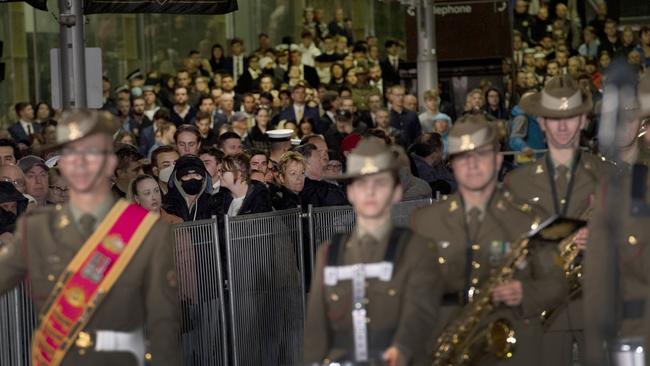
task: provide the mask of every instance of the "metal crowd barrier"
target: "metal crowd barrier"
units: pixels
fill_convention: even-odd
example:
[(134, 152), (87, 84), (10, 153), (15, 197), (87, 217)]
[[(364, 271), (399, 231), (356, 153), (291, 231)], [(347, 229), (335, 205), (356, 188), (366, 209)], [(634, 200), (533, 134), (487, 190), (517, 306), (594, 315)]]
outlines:
[[(338, 232), (351, 232), (355, 222), (355, 214), (350, 206), (337, 207), (309, 208), (306, 216), (299, 208), (254, 215), (225, 217), (221, 230), (217, 219), (183, 223), (174, 227), (175, 252), (178, 273), (179, 301), (181, 308), (181, 340), (185, 366), (204, 366), (293, 365), (301, 363), (306, 281), (314, 259), (314, 254), (320, 245)], [(29, 366), (31, 332), (37, 326), (27, 284), (22, 284), (0, 298), (0, 365)], [(432, 204), (432, 199), (401, 202), (392, 208), (392, 216), (395, 226), (406, 226), (413, 210)], [(304, 250), (309, 250), (307, 260), (305, 264)]]
[(225, 217), (225, 233), (228, 269), (227, 279), (229, 288), (231, 344), (233, 350), (231, 364), (236, 366), (261, 365), (292, 365), (301, 363), (304, 314), (304, 289), (302, 229), (301, 209), (288, 210), (261, 214), (230, 217)]
[(30, 363), (30, 350), (31, 336), (33, 331), (36, 327), (36, 317), (30, 295), (29, 286), (27, 282), (22, 282), (12, 290), (0, 297), (0, 365), (23, 366), (28, 366)]
[[(309, 225), (310, 251), (311, 265), (313, 266), (315, 260), (315, 256), (322, 243), (329, 240), (337, 233), (348, 233), (353, 229), (355, 221), (355, 214), (351, 206), (313, 207), (309, 205), (307, 218)], [(395, 226), (407, 227), (409, 225), (410, 215), (417, 209), (431, 205), (434, 199), (422, 199), (414, 200), (404, 201), (394, 205), (391, 210), (391, 217)]]
[(221, 251), (219, 245), (218, 228), (217, 219), (212, 219), (185, 223), (175, 226), (174, 230), (179, 292), (179, 301), (181, 309), (181, 341), (185, 366), (197, 366), (228, 365), (228, 349), (224, 287)]

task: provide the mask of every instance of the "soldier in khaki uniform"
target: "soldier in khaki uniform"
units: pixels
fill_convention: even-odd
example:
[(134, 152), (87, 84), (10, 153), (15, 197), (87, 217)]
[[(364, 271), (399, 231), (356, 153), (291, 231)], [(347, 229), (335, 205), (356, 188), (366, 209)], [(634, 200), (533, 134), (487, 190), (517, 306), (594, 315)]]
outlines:
[[(14, 236), (3, 234), (0, 249), (0, 293), (6, 292), (27, 276), (29, 280), (36, 311), (42, 315), (50, 307), (46, 303), (56, 284), (65, 282), (65, 276), (61, 276), (89, 237), (95, 237), (94, 230), (102, 230), (103, 219), (119, 205), (129, 205), (122, 201), (118, 202), (111, 192), (111, 177), (118, 161), (112, 150), (112, 134), (117, 128), (112, 117), (107, 114), (83, 110), (65, 113), (57, 128), (57, 141), (62, 144), (58, 166), (70, 187), (70, 204), (39, 208), (20, 218)], [(100, 301), (90, 320), (85, 322), (77, 338), (69, 339), (71, 345), (59, 363), (37, 363), (46, 364), (107, 366), (122, 365), (144, 365), (145, 359), (154, 365), (180, 365), (179, 333), (176, 278), (170, 227), (152, 216), (153, 226), (110, 290)], [(93, 256), (84, 269), (88, 278), (101, 277), (105, 257)], [(80, 294), (66, 293), (65, 297), (70, 304), (82, 305), (89, 299)], [(116, 242), (114, 238), (110, 245), (104, 243), (104, 248), (110, 248), (116, 253), (125, 243)], [(39, 316), (39, 326), (44, 322)]]
[[(604, 162), (597, 156), (579, 149), (580, 132), (587, 124), (587, 114), (592, 108), (591, 99), (581, 91), (573, 78), (567, 75), (552, 77), (541, 92), (530, 94), (522, 98), (520, 105), (527, 114), (538, 116), (541, 127), (545, 134), (549, 151), (540, 160), (513, 170), (505, 179), (505, 185), (518, 198), (540, 206), (551, 215), (557, 215), (580, 219), (592, 204), (599, 177), (603, 174)], [(580, 294), (570, 294), (567, 287), (564, 303), (558, 309), (554, 309), (552, 317), (545, 322), (545, 332), (542, 351), (543, 365), (556, 366), (566, 366), (584, 359), (584, 349), (582, 301)], [(585, 249), (587, 229), (581, 229), (576, 238), (576, 243), (581, 249)]]
[(383, 143), (375, 139), (362, 140), (349, 157), (347, 173), (339, 178), (351, 180), (346, 191), (356, 213), (356, 224), (351, 234), (335, 236), (330, 243), (326, 243), (318, 250), (315, 274), (309, 296), (305, 329), (304, 358), (306, 364), (328, 364), (332, 362), (357, 362), (370, 365), (430, 365), (425, 346), (431, 329), (435, 322), (440, 301), (440, 280), (434, 247), (430, 248), (425, 240), (406, 229), (393, 228), (390, 216), (391, 206), (401, 200), (402, 192), (397, 173), (396, 158)]
[[(442, 266), (444, 292), (441, 315), (435, 332), (436, 337), (457, 318), (464, 305), (471, 301), (472, 296), (502, 264), (509, 251), (509, 247), (539, 222), (540, 214), (532, 205), (516, 203), (512, 194), (498, 187), (497, 176), (504, 157), (498, 153), (497, 133), (482, 115), (465, 116), (456, 123), (449, 133), (449, 152), (454, 173), (459, 188), (457, 193), (432, 206), (416, 212), (412, 218), (414, 232), (422, 235), (436, 243), (439, 253), (438, 261)], [(493, 318), (505, 317), (513, 324), (517, 340), (514, 355), (510, 360), (502, 361), (504, 365), (537, 365), (539, 358), (539, 344), (542, 333), (539, 315), (543, 310), (559, 302), (564, 291), (564, 283), (561, 269), (554, 264), (553, 259), (556, 254), (554, 246), (533, 246), (525, 264), (521, 263), (514, 280), (495, 287), (491, 299), (497, 307)], [(471, 360), (472, 365), (487, 365), (500, 363), (495, 356), (486, 354), (479, 360)]]
[[(619, 194), (619, 210), (614, 214), (619, 215), (618, 235), (620, 239), (615, 243), (618, 247), (619, 265), (619, 290), (622, 297), (617, 304), (621, 310), (616, 330), (619, 337), (618, 342), (630, 345), (629, 352), (636, 353), (637, 345), (645, 348), (644, 357), (646, 365), (650, 364), (650, 354), (647, 350), (650, 343), (650, 309), (648, 311), (650, 287), (650, 274), (648, 268), (650, 261), (650, 229), (650, 216), (646, 213), (632, 213), (633, 190), (643, 190), (646, 194), (639, 198), (647, 205), (650, 201), (650, 174), (645, 180), (633, 179), (633, 174), (641, 169), (647, 169), (650, 163), (648, 156), (643, 154), (638, 144), (638, 134), (642, 118), (650, 118), (650, 74), (646, 74), (640, 81), (638, 91), (638, 101), (622, 101), (630, 105), (623, 107), (631, 115), (629, 119), (619, 126), (619, 161), (616, 166), (617, 180), (621, 182)], [(605, 364), (606, 356), (597, 335), (603, 330), (605, 319), (617, 315), (611, 314), (603, 314), (603, 302), (608, 295), (604, 293), (603, 286), (605, 273), (601, 270), (606, 267), (608, 238), (606, 215), (605, 195), (607, 191), (606, 181), (601, 181), (603, 187), (597, 196), (594, 216), (590, 223), (589, 248), (585, 258), (584, 270), (586, 275), (584, 281), (586, 343), (587, 347), (587, 365), (599, 366)]]

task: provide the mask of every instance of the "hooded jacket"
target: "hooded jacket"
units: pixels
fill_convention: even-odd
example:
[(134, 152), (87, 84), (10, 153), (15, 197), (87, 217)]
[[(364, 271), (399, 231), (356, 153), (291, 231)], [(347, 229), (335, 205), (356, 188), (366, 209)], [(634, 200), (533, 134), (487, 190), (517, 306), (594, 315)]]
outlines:
[(207, 219), (218, 213), (217, 201), (210, 195), (212, 187), (211, 178), (204, 167), (200, 173), (203, 177), (203, 182), (201, 190), (197, 198), (192, 205), (188, 207), (185, 198), (189, 196), (183, 189), (180, 179), (176, 174), (181, 164), (177, 163), (172, 173), (170, 181), (168, 183), (169, 190), (163, 201), (163, 209), (168, 213), (179, 217), (186, 221), (193, 221)]

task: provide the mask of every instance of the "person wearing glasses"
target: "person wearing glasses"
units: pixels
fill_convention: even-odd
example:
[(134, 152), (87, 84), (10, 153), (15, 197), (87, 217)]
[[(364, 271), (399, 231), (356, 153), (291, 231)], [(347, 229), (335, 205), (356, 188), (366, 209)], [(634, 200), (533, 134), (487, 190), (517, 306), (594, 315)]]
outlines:
[(25, 178), (25, 192), (34, 198), (38, 206), (42, 207), (48, 204), (47, 200), (49, 187), (48, 171), (49, 169), (42, 158), (32, 155), (21, 158), (18, 162), (18, 167), (23, 171)]
[(64, 112), (57, 127), (57, 145), (51, 148), (60, 148), (61, 155), (57, 165), (69, 186), (69, 203), (39, 207), (22, 215), (18, 220), (14, 234), (0, 234), (0, 294), (6, 293), (28, 276), (30, 281), (35, 311), (42, 314), (34, 334), (30, 359), (33, 364), (58, 364), (64, 366), (100, 365), (104, 364), (134, 366), (150, 362), (160, 365), (180, 365), (178, 291), (171, 232), (170, 227), (156, 215), (136, 205), (115, 197), (111, 191), (113, 174), (118, 162), (113, 150), (112, 137), (120, 126), (109, 112), (81, 109)]
[(49, 182), (49, 186), (48, 195), (47, 201), (56, 204), (61, 204), (67, 202), (69, 198), (69, 187), (67, 182), (63, 176), (58, 168), (54, 167), (48, 171)]

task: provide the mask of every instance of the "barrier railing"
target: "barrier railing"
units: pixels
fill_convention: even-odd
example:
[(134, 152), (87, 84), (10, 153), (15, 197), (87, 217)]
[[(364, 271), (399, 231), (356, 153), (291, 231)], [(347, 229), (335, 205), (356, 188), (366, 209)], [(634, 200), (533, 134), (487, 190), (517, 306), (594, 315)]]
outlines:
[(179, 282), (179, 300), (181, 316), (181, 339), (185, 366), (197, 366), (228, 365), (228, 351), (226, 317), (226, 307), (221, 252), (219, 244), (218, 227), (216, 219), (183, 223), (174, 228), (177, 267)]
[(301, 209), (294, 209), (279, 212), (224, 218), (228, 271), (227, 279), (229, 287), (231, 344), (233, 349), (232, 365), (290, 365), (299, 364), (302, 357), (302, 347), (304, 312), (304, 276)]
[[(181, 339), (184, 364), (193, 366), (222, 365), (292, 365), (301, 363), (306, 284), (318, 247), (338, 232), (349, 232), (354, 228), (355, 216), (351, 206), (311, 208), (304, 215), (299, 208), (256, 215), (225, 217), (221, 228), (217, 219), (183, 223), (174, 227), (175, 252), (178, 274), (179, 298), (181, 318)], [(0, 297), (0, 365), (28, 366), (31, 333), (37, 324), (27, 284), (22, 284)], [(432, 204), (432, 200), (418, 200), (399, 203), (392, 208), (392, 218), (395, 225), (406, 226), (413, 210)]]
[(29, 286), (27, 282), (22, 282), (12, 290), (0, 297), (0, 365), (25, 366), (29, 365), (31, 335), (36, 326), (36, 316), (34, 312), (29, 290)]

